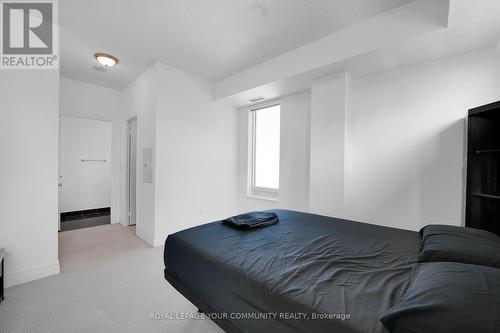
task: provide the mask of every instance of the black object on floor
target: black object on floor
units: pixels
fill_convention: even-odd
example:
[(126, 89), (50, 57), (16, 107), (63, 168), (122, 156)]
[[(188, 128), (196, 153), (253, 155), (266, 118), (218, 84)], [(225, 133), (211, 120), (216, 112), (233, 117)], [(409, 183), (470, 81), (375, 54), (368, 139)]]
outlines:
[(69, 212), (61, 214), (61, 231), (73, 230), (91, 227), (106, 224), (110, 224), (110, 209), (108, 206), (107, 208), (95, 209), (83, 211)]

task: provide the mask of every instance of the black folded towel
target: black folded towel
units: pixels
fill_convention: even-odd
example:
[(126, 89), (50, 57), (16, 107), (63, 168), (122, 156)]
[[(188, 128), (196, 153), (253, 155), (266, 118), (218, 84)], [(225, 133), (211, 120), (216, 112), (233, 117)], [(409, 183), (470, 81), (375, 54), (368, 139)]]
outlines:
[(224, 220), (223, 219), (223, 223), (232, 227), (243, 230), (247, 230), (257, 228), (269, 226), (278, 223), (279, 221), (277, 214), (270, 212), (251, 212), (231, 217)]

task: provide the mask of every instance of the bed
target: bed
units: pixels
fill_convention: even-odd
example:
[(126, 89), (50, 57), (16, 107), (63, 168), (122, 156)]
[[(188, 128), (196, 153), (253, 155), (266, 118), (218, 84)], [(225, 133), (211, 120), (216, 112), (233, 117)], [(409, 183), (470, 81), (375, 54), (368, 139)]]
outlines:
[(418, 253), (420, 238), (417, 232), (403, 230), (286, 210), (271, 210), (279, 216), (279, 223), (269, 227), (246, 231), (237, 230), (218, 222), (209, 223), (169, 235), (164, 246), (165, 278), (181, 293), (202, 311), (213, 315), (212, 319), (227, 332), (300, 332), (373, 333), (388, 332), (379, 320), (382, 314), (399, 301), (409, 284)]

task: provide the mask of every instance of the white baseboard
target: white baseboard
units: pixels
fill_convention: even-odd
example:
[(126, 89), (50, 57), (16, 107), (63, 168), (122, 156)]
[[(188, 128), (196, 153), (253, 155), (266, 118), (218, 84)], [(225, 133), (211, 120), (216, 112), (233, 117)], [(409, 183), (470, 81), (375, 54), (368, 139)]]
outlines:
[(7, 288), (28, 282), (60, 273), (60, 265), (58, 260), (56, 263), (48, 265), (33, 268), (16, 272), (5, 274), (5, 287)]

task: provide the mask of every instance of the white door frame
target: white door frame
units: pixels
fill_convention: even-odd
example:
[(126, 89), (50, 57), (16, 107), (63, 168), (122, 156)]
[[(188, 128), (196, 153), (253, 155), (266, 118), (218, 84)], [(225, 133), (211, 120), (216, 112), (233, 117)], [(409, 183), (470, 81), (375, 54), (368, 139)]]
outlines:
[[(137, 127), (137, 116), (127, 119), (127, 158), (126, 162), (127, 168), (127, 172), (126, 176), (127, 182), (127, 186), (126, 190), (127, 194), (127, 209), (126, 213), (127, 219), (127, 225), (131, 226), (136, 224), (137, 192)], [(132, 147), (132, 136), (131, 125), (135, 120), (135, 168), (132, 168), (131, 169)], [(132, 173), (134, 169), (135, 169), (135, 186), (131, 184)], [(136, 194), (132, 196), (131, 194), (134, 189)], [(134, 205), (131, 204), (134, 199), (135, 201)]]

